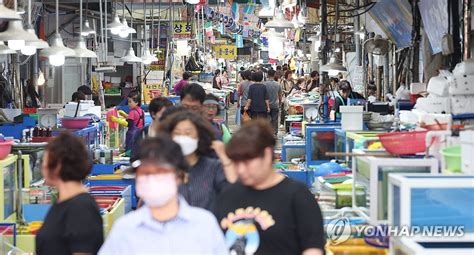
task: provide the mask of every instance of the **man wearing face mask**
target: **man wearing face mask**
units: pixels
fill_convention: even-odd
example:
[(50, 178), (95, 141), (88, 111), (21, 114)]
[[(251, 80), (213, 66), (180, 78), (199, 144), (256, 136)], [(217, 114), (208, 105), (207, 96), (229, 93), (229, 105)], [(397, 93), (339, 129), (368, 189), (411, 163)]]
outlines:
[(115, 223), (105, 243), (99, 251), (99, 255), (122, 254), (226, 254), (227, 250), (223, 237), (216, 220), (210, 212), (190, 206), (183, 198), (178, 195), (178, 186), (183, 180), (184, 173), (188, 168), (179, 145), (166, 135), (159, 134), (153, 138), (148, 138), (142, 142), (138, 154), (138, 159), (132, 163), (132, 171), (136, 173), (136, 188), (138, 196), (142, 198), (145, 205), (139, 209), (124, 216)]

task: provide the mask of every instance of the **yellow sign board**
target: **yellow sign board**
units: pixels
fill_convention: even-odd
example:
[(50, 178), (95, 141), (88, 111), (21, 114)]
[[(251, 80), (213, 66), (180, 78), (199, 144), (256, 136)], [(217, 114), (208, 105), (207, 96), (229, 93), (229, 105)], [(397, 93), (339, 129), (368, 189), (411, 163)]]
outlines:
[(183, 21), (179, 21), (177, 22), (173, 22), (173, 26), (174, 38), (191, 38), (192, 28), (193, 28), (192, 23), (192, 22)]
[(161, 84), (144, 84), (143, 87), (143, 98), (145, 103), (148, 104), (149, 104), (152, 99), (156, 97), (158, 97), (162, 95), (162, 88)]
[(220, 58), (230, 60), (235, 60), (237, 56), (237, 47), (234, 45), (217, 45), (219, 46), (215, 46), (215, 52), (216, 58)]

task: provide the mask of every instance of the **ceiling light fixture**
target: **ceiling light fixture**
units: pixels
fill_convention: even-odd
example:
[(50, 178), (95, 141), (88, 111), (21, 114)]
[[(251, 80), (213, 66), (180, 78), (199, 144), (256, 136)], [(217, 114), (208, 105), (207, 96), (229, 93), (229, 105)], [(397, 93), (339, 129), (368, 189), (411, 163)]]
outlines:
[[(83, 58), (97, 58), (97, 54), (95, 52), (88, 49), (87, 48), (86, 43), (83, 37), (81, 36), (80, 36), (77, 43), (76, 47), (74, 49), (76, 56), (76, 57)], [(83, 30), (82, 23), (83, 11), (82, 5), (83, 1), (81, 0), (80, 1), (80, 34), (82, 34)]]
[(63, 65), (65, 61), (65, 57), (75, 57), (75, 51), (69, 48), (65, 47), (63, 43), (62, 38), (59, 32), (59, 0), (56, 0), (56, 33), (53, 37), (50, 47), (42, 50), (40, 53), (40, 57), (48, 57), (50, 64), (54, 66), (59, 66)]
[[(119, 60), (123, 62), (134, 63), (139, 63), (143, 61), (135, 55), (135, 52), (132, 45), (132, 34), (130, 34), (130, 47), (125, 56), (124, 56)], [(131, 6), (131, 25), (133, 28), (133, 3)]]
[(22, 19), (20, 15), (15, 11), (11, 9), (6, 7), (3, 3), (3, 1), (1, 1), (0, 4), (0, 20), (20, 20)]
[(271, 20), (269, 22), (265, 23), (265, 27), (268, 28), (273, 28), (281, 30), (282, 29), (290, 29), (294, 28), (294, 25), (289, 21), (284, 18), (283, 12), (279, 9), (276, 12), (275, 17)]

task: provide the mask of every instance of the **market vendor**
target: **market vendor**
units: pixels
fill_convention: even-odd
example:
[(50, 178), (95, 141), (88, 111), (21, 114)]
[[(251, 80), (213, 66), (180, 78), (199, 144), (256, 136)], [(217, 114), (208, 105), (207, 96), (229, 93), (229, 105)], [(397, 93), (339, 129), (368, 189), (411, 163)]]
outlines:
[(141, 95), (135, 92), (131, 92), (127, 97), (130, 110), (129, 115), (122, 111), (119, 111), (119, 114), (126, 120), (112, 116), (111, 120), (118, 123), (123, 126), (127, 127), (126, 139), (125, 144), (125, 150), (128, 151), (132, 150), (134, 138), (140, 131), (144, 127), (145, 121), (145, 115), (143, 111), (140, 107), (141, 101), (140, 96)]
[(330, 113), (330, 119), (335, 121), (336, 117), (339, 117), (340, 111), (340, 106), (346, 106), (347, 104), (348, 99), (364, 99), (364, 97), (358, 93), (357, 92), (353, 92), (351, 86), (349, 82), (345, 80), (341, 80), (338, 85), (339, 95), (336, 95), (336, 97), (334, 105)]
[(100, 255), (139, 254), (206, 254), (215, 255), (226, 254), (226, 248), (223, 235), (213, 215), (207, 211), (189, 205), (183, 197), (178, 194), (178, 186), (185, 181), (185, 172), (189, 170), (179, 145), (168, 136), (159, 133), (156, 137), (146, 139), (140, 145), (137, 160), (132, 163), (133, 170), (136, 174), (136, 188), (137, 194), (144, 202), (144, 206), (118, 219), (99, 253)]
[(182, 80), (181, 80), (174, 86), (173, 91), (174, 94), (180, 96), (182, 92), (182, 91), (188, 84), (189, 79), (193, 76), (193, 74), (189, 72), (184, 72), (183, 75)]

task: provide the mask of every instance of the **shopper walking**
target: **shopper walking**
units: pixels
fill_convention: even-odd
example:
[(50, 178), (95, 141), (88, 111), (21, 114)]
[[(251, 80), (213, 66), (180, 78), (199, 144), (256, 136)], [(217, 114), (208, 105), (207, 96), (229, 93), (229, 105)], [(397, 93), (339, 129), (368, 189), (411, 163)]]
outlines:
[(182, 80), (181, 80), (174, 86), (173, 91), (174, 94), (180, 96), (182, 92), (183, 89), (188, 85), (189, 81), (189, 80), (193, 75), (192, 73), (188, 72), (184, 72), (183, 75)]
[(187, 109), (192, 112), (200, 115), (202, 112), (203, 103), (205, 99), (206, 95), (206, 93), (204, 89), (201, 85), (195, 83), (191, 83), (193, 84), (190, 84), (184, 88), (181, 94), (181, 106), (185, 107)]
[(216, 121), (216, 118), (219, 114), (221, 110), (221, 106), (219, 100), (216, 96), (212, 94), (208, 94), (203, 104), (204, 108), (203, 115), (211, 124), (215, 133), (215, 138), (220, 141), (223, 141), (224, 143), (228, 143), (231, 137), (230, 131), (227, 126), (223, 123)]
[(267, 92), (267, 88), (265, 86), (262, 82), (263, 78), (263, 74), (260, 70), (252, 74), (252, 80), (254, 83), (250, 86), (249, 91), (248, 99), (245, 107), (244, 108), (245, 112), (250, 110), (250, 115), (252, 119), (259, 118), (267, 118), (270, 111), (269, 97)]
[[(183, 183), (180, 187), (180, 192), (190, 205), (206, 209), (211, 209), (215, 201), (216, 196), (230, 183), (234, 183), (237, 179), (233, 164), (227, 156), (218, 142), (213, 144), (214, 133), (210, 124), (199, 115), (189, 112), (181, 112), (168, 117), (159, 128), (161, 132), (171, 135), (174, 141), (180, 145), (184, 156), (190, 168), (187, 182)], [(208, 156), (212, 151), (213, 147), (219, 159), (215, 159)]]
[(137, 193), (144, 202), (144, 206), (120, 218), (115, 224), (99, 254), (103, 255), (134, 254), (209, 254), (217, 255), (226, 254), (226, 249), (223, 237), (218, 225), (212, 214), (202, 209), (191, 206), (178, 194), (178, 185), (184, 181), (184, 174), (188, 167), (185, 161), (179, 145), (174, 142), (170, 137), (160, 134), (153, 138), (148, 138), (141, 143), (137, 161), (132, 164), (133, 170), (136, 174), (136, 187)]
[(241, 109), (241, 114), (245, 113), (244, 112), (244, 108), (246, 105), (248, 98), (248, 94), (250, 86), (252, 83), (251, 78), (252, 74), (251, 71), (247, 70), (241, 72), (242, 81), (239, 86), (238, 91), (238, 93), (240, 98), (239, 102), (241, 103), (239, 105)]
[(213, 88), (216, 89), (220, 90), (222, 89), (221, 76), (221, 71), (218, 69), (217, 69), (214, 74), (213, 81)]
[(244, 125), (232, 138), (226, 149), (228, 156), (234, 161), (239, 177), (240, 182), (233, 184), (219, 196), (216, 205), (215, 213), (221, 227), (224, 231), (227, 244), (233, 254), (289, 254), (320, 255), (324, 254), (325, 241), (322, 216), (319, 206), (315, 198), (304, 184), (286, 177), (273, 169), (274, 149), (276, 143), (271, 127), (268, 122), (257, 120)]
[(280, 105), (282, 101), (283, 92), (281, 86), (278, 82), (276, 82), (277, 77), (275, 77), (276, 73), (272, 68), (268, 72), (268, 80), (265, 84), (267, 91), (269, 99), (270, 105), (270, 117), (275, 137), (278, 133), (278, 129), (279, 125), (278, 126), (279, 111)]
[(58, 190), (59, 196), (48, 212), (43, 224), (36, 237), (36, 254), (41, 255), (64, 254), (96, 254), (103, 242), (103, 225), (99, 210), (94, 198), (90, 196), (82, 183), (91, 171), (92, 165), (86, 147), (81, 139), (69, 133), (63, 133), (48, 143), (45, 149), (42, 166), (42, 172), (46, 185), (54, 187)]

